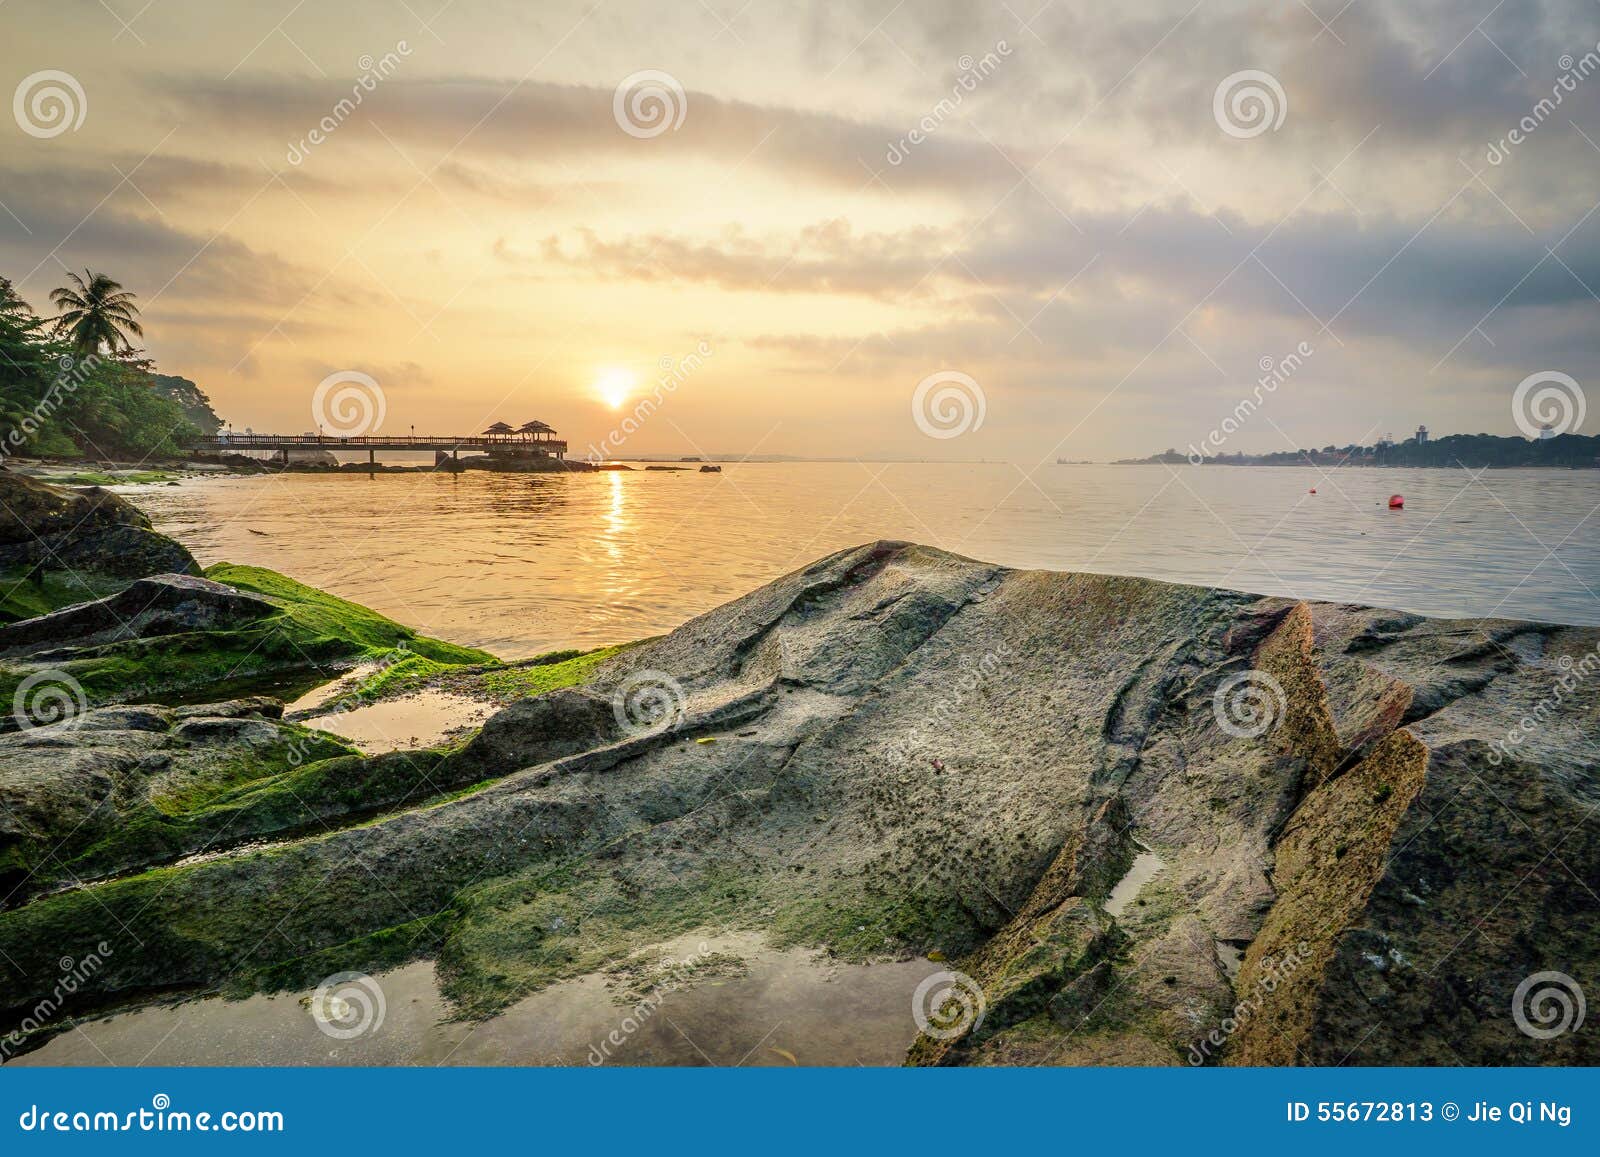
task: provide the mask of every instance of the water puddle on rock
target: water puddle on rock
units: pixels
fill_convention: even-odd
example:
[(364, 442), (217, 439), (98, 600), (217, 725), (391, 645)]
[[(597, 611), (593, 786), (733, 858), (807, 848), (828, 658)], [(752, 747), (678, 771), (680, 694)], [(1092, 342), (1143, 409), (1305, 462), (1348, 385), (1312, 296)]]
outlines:
[(1217, 940), (1216, 945), (1218, 958), (1221, 963), (1227, 977), (1231, 980), (1236, 978), (1242, 964), (1246, 943)]
[(1112, 889), (1104, 905), (1106, 912), (1115, 918), (1120, 918), (1129, 904), (1133, 902), (1144, 887), (1164, 866), (1162, 858), (1147, 849), (1141, 849), (1136, 855), (1130, 870)]
[(425, 690), (407, 696), (300, 720), (307, 726), (334, 733), (349, 740), (368, 755), (439, 744), (459, 729), (479, 727), (495, 709), (491, 704), (447, 691)]
[[(481, 1024), (450, 1022), (430, 962), (415, 963), (368, 980), (366, 990), (342, 987), (320, 1005), (311, 992), (229, 1001), (213, 998), (141, 1009), (81, 1024), (9, 1063), (20, 1065), (718, 1065), (899, 1065), (917, 1033), (911, 999), (918, 982), (942, 966), (925, 960), (859, 965), (839, 964), (808, 950), (771, 950), (754, 935), (734, 934), (705, 939), (688, 936), (635, 956), (629, 973), (597, 973), (553, 985)], [(328, 1035), (323, 1027), (346, 1033), (364, 1023), (369, 1027), (344, 1040)], [(370, 1015), (380, 991), (383, 1016)]]
[(336, 679), (320, 681), (298, 697), (285, 702), (285, 715), (322, 707), (339, 694), (353, 690), (365, 679), (380, 669), (381, 665), (377, 661), (361, 662), (341, 673)]

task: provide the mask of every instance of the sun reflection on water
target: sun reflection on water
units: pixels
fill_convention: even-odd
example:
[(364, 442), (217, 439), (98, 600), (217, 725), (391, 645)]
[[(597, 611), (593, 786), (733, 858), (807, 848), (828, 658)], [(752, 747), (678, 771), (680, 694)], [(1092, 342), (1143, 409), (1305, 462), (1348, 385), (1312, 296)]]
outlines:
[(624, 480), (621, 473), (613, 471), (609, 474), (610, 492), (610, 502), (603, 516), (604, 528), (604, 542), (609, 555), (614, 559), (621, 560), (623, 547), (619, 540), (622, 533), (629, 529), (629, 520), (627, 516), (624, 489)]

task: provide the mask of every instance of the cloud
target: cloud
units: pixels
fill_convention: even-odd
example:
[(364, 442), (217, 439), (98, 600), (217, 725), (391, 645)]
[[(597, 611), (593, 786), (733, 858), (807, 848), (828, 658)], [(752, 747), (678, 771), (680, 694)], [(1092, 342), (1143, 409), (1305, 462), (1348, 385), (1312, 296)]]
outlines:
[(1097, 342), (1110, 333), (1127, 333), (1132, 345), (1153, 341), (1201, 302), (1246, 322), (1267, 318), (1289, 319), (1310, 327), (1442, 343), (1440, 354), (1492, 311), (1580, 310), (1594, 303), (1589, 287), (1600, 285), (1600, 211), (1564, 241), (1558, 233), (1532, 235), (1517, 227), (1486, 228), (1470, 218), (1358, 218), (1351, 213), (1305, 212), (1271, 227), (1205, 215), (1183, 207), (1154, 207), (1131, 220), (1119, 214), (1084, 214), (1070, 228), (1042, 198), (1023, 199), (974, 226), (918, 227), (892, 232), (859, 232), (839, 218), (786, 234), (754, 235), (735, 226), (701, 239), (665, 232), (604, 239), (586, 227), (545, 242), (544, 259), (604, 279), (704, 283), (737, 293), (850, 293), (901, 303), (959, 296), (967, 310), (994, 310), (1018, 323), (1050, 308), (1052, 324), (1076, 315), (1092, 317)]
[[(331, 149), (339, 139), (371, 138), (377, 125), (390, 140), (431, 150), (417, 160), (421, 166), (462, 157), (508, 159), (527, 165), (554, 158), (609, 157), (654, 164), (698, 158), (807, 178), (836, 188), (859, 189), (886, 166), (889, 147), (907, 133), (911, 123), (863, 121), (795, 107), (768, 106), (687, 90), (684, 119), (677, 130), (643, 141), (620, 128), (613, 114), (614, 87), (536, 82), (495, 81), (466, 77), (433, 80), (389, 79), (318, 148)], [(342, 81), (256, 76), (229, 80), (192, 76), (151, 81), (155, 94), (176, 117), (231, 131), (247, 131), (283, 142), (283, 152), (306, 136), (350, 90)], [(970, 189), (1016, 181), (1015, 169), (984, 141), (964, 138), (954, 128), (919, 146), (896, 172), (897, 189)]]
[(86, 264), (110, 271), (127, 286), (138, 286), (144, 299), (159, 296), (178, 300), (224, 302), (231, 306), (280, 304), (303, 292), (312, 282), (304, 271), (273, 254), (256, 250), (235, 238), (182, 228), (160, 215), (113, 174), (95, 183), (79, 173), (51, 174), (0, 169), (10, 215), (0, 217), (0, 262), (40, 297), (36, 286), (52, 286), (60, 280), (62, 266), (78, 268)]
[(706, 282), (733, 292), (889, 294), (903, 295), (930, 272), (940, 243), (952, 239), (948, 231), (927, 227), (896, 233), (857, 233), (846, 220), (836, 218), (784, 235), (754, 236), (734, 224), (713, 240), (696, 240), (671, 234), (631, 235), (612, 241), (601, 240), (592, 229), (582, 228), (567, 246), (557, 237), (548, 238), (542, 250), (544, 258), (600, 277), (630, 280)]

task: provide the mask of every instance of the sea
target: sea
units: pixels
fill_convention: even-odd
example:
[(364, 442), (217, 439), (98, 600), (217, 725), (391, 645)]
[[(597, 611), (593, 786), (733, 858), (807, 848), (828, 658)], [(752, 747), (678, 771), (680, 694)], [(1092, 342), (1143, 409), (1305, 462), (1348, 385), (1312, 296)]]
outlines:
[(362, 604), (426, 633), (514, 660), (562, 648), (585, 648), (656, 635), (833, 551), (878, 539), (908, 540), (1010, 567), (1125, 574), (1260, 593), (1374, 605), (1429, 615), (1600, 624), (1600, 471), (1059, 465), (844, 462), (724, 463), (722, 473), (644, 468), (573, 474), (409, 473), (212, 476), (123, 488), (162, 531), (184, 542), (204, 565), (223, 560), (264, 566)]

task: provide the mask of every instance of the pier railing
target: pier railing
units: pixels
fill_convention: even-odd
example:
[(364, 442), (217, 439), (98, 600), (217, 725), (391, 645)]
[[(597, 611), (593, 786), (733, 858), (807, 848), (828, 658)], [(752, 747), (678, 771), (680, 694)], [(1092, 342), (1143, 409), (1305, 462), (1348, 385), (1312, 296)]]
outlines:
[(190, 445), (191, 450), (207, 452), (254, 450), (280, 451), (302, 449), (346, 450), (435, 451), (481, 450), (513, 452), (538, 452), (560, 456), (567, 452), (567, 441), (556, 439), (523, 439), (487, 436), (371, 435), (345, 437), (317, 434), (292, 435), (228, 433), (196, 439)]

